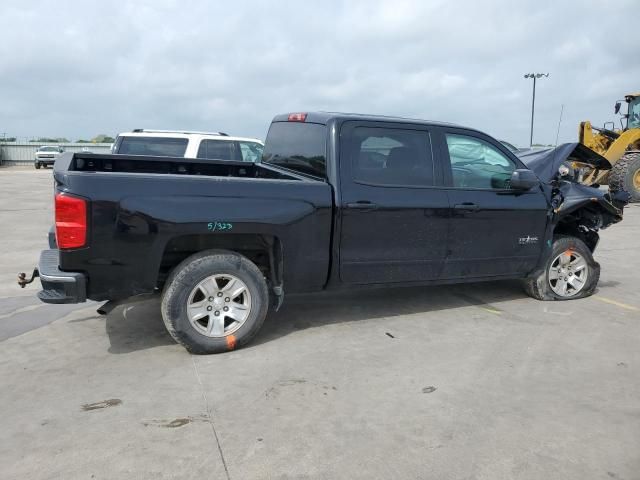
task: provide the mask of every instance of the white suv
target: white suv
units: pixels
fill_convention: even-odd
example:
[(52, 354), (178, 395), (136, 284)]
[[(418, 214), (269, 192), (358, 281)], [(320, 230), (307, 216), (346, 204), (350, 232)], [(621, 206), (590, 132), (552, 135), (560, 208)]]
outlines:
[(117, 154), (158, 156), (181, 157), (254, 162), (260, 162), (264, 145), (262, 141), (256, 139), (239, 137), (233, 137), (221, 132), (215, 133), (205, 132), (136, 129), (131, 132), (122, 133), (118, 135), (112, 147), (112, 153)]

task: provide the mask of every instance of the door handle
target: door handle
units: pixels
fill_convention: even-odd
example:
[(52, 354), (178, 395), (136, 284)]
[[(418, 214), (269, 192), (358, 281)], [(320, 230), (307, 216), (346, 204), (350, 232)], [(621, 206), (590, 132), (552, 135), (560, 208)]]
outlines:
[(366, 211), (372, 210), (376, 210), (378, 208), (378, 204), (368, 201), (356, 201), (358, 202), (354, 202), (348, 203), (347, 202), (346, 207), (350, 209), (356, 209)]
[(469, 202), (464, 202), (466, 203), (458, 204), (454, 205), (454, 209), (458, 210), (473, 211), (478, 211), (480, 208), (477, 204)]

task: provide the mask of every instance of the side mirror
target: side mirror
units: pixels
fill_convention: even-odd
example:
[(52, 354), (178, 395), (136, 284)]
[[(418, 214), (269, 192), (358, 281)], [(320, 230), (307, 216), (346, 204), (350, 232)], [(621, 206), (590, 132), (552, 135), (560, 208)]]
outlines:
[(510, 181), (510, 188), (513, 190), (522, 191), (526, 191), (538, 185), (539, 185), (539, 179), (532, 170), (526, 169), (516, 169), (512, 174)]
[(618, 114), (620, 112), (621, 106), (621, 102), (619, 101), (615, 103), (614, 112), (616, 114)]

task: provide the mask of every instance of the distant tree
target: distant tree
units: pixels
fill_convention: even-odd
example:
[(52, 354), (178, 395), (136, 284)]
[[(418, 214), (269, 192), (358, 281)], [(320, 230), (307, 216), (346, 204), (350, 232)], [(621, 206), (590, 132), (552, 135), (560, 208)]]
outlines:
[(0, 137), (0, 141), (5, 142), (16, 142), (16, 137), (2, 137), (1, 139)]
[(91, 143), (91, 141), (89, 140), (80, 139), (75, 142), (77, 143)]
[(90, 140), (93, 143), (112, 143), (116, 140), (114, 138), (105, 134), (100, 134)]
[(31, 143), (70, 143), (70, 141), (66, 138), (62, 137), (54, 138), (45, 137), (41, 137), (39, 138), (30, 140)]

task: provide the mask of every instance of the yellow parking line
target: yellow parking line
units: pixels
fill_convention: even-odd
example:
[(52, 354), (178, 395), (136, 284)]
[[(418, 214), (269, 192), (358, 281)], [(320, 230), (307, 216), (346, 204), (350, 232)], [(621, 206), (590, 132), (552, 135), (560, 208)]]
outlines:
[(479, 307), (482, 309), (486, 311), (494, 314), (499, 315), (502, 313), (500, 310), (492, 309), (493, 308)]
[(640, 308), (620, 302), (604, 297), (596, 295), (592, 297), (602, 302), (617, 306), (624, 309), (634, 311), (640, 311)]

